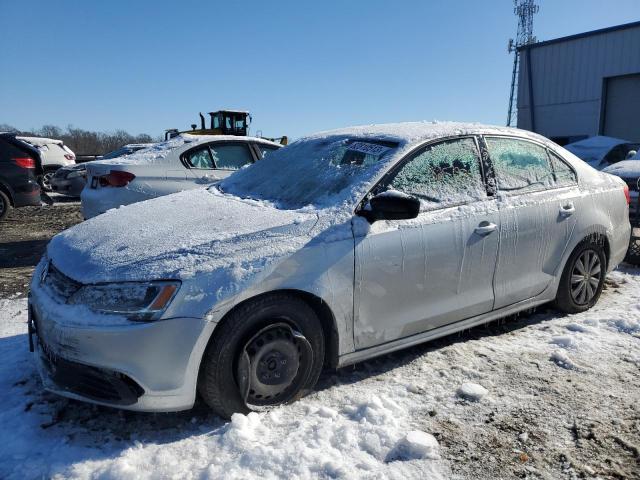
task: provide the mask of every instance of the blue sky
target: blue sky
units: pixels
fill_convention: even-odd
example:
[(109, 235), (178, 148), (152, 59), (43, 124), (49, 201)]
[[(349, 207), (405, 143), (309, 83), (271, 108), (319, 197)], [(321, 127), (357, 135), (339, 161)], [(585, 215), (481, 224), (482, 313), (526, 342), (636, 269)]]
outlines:
[[(122, 128), (132, 133), (159, 135), (166, 127), (186, 128), (197, 119), (197, 112), (227, 107), (251, 110), (254, 120), (251, 131), (262, 130), (266, 136), (286, 134), (295, 137), (315, 131), (357, 124), (412, 120), (455, 120), (505, 123), (512, 58), (506, 52), (508, 38), (515, 36), (516, 21), (511, 0), (407, 1), (362, 0), (286, 1), (112, 1), (0, 1), (0, 121), (24, 129), (50, 124), (106, 131)], [(540, 41), (640, 19), (640, 0), (538, 0), (541, 8), (533, 27)]]

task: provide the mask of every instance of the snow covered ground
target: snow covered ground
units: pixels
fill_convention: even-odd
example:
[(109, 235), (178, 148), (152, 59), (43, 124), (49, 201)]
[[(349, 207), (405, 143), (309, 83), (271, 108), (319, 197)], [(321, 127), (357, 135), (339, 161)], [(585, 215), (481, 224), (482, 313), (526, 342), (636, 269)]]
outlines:
[(324, 373), (315, 392), (297, 403), (265, 413), (236, 416), (226, 423), (198, 405), (193, 411), (170, 414), (134, 414), (73, 402), (42, 391), (27, 347), (25, 298), (0, 299), (0, 478), (290, 478), (550, 478), (640, 478), (640, 270), (624, 266), (610, 275), (597, 307), (583, 314), (562, 316), (548, 309), (498, 322), (428, 344), (360, 364), (354, 368)]

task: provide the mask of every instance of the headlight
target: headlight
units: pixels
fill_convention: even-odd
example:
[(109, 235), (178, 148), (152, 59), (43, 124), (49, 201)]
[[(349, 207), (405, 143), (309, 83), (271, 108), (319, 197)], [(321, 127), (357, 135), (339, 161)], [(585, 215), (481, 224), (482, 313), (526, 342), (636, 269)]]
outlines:
[(148, 321), (158, 319), (170, 304), (178, 290), (180, 283), (173, 281), (159, 281), (144, 283), (119, 283), (83, 286), (69, 298), (68, 303), (83, 305), (99, 313), (122, 315), (133, 321)]

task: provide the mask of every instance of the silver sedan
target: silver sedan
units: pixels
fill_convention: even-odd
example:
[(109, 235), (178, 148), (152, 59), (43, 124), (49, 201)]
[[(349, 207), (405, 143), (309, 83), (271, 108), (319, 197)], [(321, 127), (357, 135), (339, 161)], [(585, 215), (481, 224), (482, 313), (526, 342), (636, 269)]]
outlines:
[(162, 411), (189, 409), (198, 394), (220, 415), (259, 410), (294, 400), (312, 389), (323, 367), (339, 367), (414, 345), (549, 302), (565, 313), (587, 311), (598, 300), (606, 274), (624, 258), (630, 233), (627, 186), (621, 179), (599, 172), (545, 138), (521, 130), (454, 123), (410, 123), (351, 128), (321, 133), (302, 139), (211, 187), (183, 192), (113, 210), (56, 235), (35, 272), (30, 293), (30, 339), (46, 389), (69, 397), (133, 410)]

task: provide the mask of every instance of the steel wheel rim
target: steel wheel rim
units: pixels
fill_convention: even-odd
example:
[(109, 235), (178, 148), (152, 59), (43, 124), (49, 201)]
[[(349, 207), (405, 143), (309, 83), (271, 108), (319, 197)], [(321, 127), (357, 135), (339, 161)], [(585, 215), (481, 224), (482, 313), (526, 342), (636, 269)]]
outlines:
[(598, 253), (591, 248), (582, 252), (575, 262), (571, 273), (570, 286), (571, 294), (573, 301), (580, 305), (588, 304), (596, 295), (602, 276), (602, 266)]
[(44, 189), (50, 191), (51, 189), (51, 178), (53, 177), (54, 173), (48, 172), (50, 173), (45, 173), (42, 178), (42, 185)]

